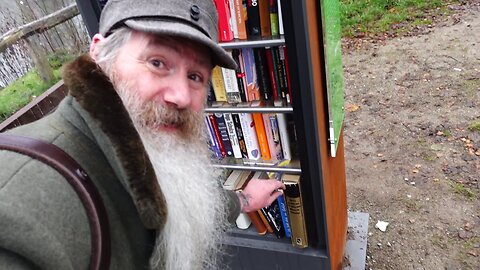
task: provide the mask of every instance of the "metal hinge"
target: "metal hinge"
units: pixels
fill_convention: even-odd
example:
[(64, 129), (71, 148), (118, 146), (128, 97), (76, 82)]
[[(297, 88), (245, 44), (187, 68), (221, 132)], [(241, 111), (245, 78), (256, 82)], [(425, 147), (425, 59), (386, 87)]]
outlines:
[(335, 136), (333, 124), (333, 121), (330, 120), (329, 123), (329, 136), (328, 140), (330, 144), (330, 151), (331, 157), (336, 157), (336, 149), (335, 145), (336, 141)]

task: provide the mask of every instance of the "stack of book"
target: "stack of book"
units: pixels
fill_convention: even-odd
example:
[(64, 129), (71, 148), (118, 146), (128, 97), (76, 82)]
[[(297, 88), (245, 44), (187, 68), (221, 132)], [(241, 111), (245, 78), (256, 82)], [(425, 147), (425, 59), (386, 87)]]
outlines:
[(267, 173), (263, 172), (239, 171), (233, 170), (223, 184), (224, 189), (240, 192), (250, 179), (263, 179), (266, 181), (283, 181), (286, 187), (283, 195), (282, 195), (269, 206), (262, 208), (255, 212), (243, 213), (238, 217), (236, 224), (239, 229), (247, 229), (252, 223), (259, 235), (273, 234), (278, 238), (290, 237), (292, 244), (296, 247), (303, 248), (308, 247), (308, 241), (300, 185), (300, 176), (287, 174), (271, 174), (273, 178), (272, 180)]
[(262, 38), (275, 37), (283, 34), (282, 20), (280, 0), (214, 0), (218, 13), (219, 41), (224, 42), (232, 41), (234, 39), (241, 39), (239, 40)]

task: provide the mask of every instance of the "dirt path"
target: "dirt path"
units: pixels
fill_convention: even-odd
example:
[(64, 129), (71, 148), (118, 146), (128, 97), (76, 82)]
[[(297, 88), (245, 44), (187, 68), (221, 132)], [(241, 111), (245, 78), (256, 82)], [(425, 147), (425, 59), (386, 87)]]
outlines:
[[(348, 52), (344, 55), (346, 104), (345, 137), (349, 210), (370, 213), (367, 259), (366, 269), (480, 269), (480, 131), (472, 131), (467, 128), (475, 121), (480, 121), (480, 7), (477, 3), (436, 27), (425, 35), (388, 40), (382, 45), (371, 45), (359, 50)], [(382, 232), (374, 227), (378, 220), (389, 222), (386, 232)]]

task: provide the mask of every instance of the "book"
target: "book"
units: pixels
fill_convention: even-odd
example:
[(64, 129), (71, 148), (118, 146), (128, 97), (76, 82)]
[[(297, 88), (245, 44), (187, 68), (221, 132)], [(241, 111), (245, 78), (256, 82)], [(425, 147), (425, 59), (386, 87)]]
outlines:
[(247, 0), (247, 34), (249, 38), (253, 38), (262, 36), (261, 35), (260, 14), (260, 13), (258, 0)]
[[(272, 204), (268, 206), (261, 209), (260, 210), (263, 215), (272, 229), (277, 238), (281, 238), (285, 236), (285, 232), (283, 228), (283, 224), (277, 200), (275, 200)], [(277, 180), (269, 179), (268, 175), (264, 172), (257, 171), (253, 176), (253, 178), (262, 179), (264, 179), (264, 181), (275, 181)]]
[(289, 219), (291, 227), (291, 239), (292, 245), (300, 248), (304, 248), (308, 247), (308, 242), (307, 231), (304, 212), (301, 189), (300, 176), (298, 175), (283, 174), (282, 178), (281, 178), (286, 187), (284, 193), (288, 211)]
[(208, 89), (209, 87), (207, 94), (207, 102), (210, 103), (216, 101), (216, 100), (213, 88), (211, 81), (210, 81), (208, 85)]
[(235, 61), (236, 61), (237, 65), (237, 69), (235, 70), (236, 74), (239, 93), (240, 93), (240, 97), (242, 102), (246, 102), (247, 100), (247, 86), (245, 74), (245, 70), (244, 66), (243, 59), (241, 52), (241, 50), (237, 49), (233, 49), (232, 52), (232, 56)]
[(239, 113), (240, 122), (246, 147), (248, 154), (248, 159), (257, 160), (261, 157), (259, 148), (258, 141), (255, 129), (255, 124), (253, 120), (252, 114), (248, 113)]
[(235, 16), (235, 21), (237, 25), (238, 39), (247, 39), (246, 21), (247, 19), (244, 8), (244, 4), (245, 0), (233, 0), (234, 8), (232, 12)]
[(214, 115), (220, 134), (222, 142), (223, 145), (226, 153), (226, 156), (233, 156), (233, 150), (228, 131), (228, 128), (225, 121), (224, 116), (222, 113), (216, 113), (212, 114)]
[(225, 157), (227, 155), (224, 147), (222, 138), (220, 134), (220, 130), (219, 130), (217, 122), (213, 114), (208, 114), (208, 117), (210, 121), (211, 126), (213, 131), (214, 137), (217, 143), (218, 149), (219, 149), (222, 156), (223, 157)]
[(258, 84), (257, 74), (255, 64), (255, 60), (252, 48), (242, 48), (241, 51), (243, 58), (244, 65), (245, 71), (245, 75), (247, 86), (247, 101), (260, 100), (260, 92)]
[(279, 26), (278, 9), (277, 0), (268, 0), (269, 4), (270, 26), (271, 24), (271, 35), (274, 37), (279, 36)]
[(229, 2), (228, 3), (230, 12), (230, 20), (231, 26), (233, 33), (234, 38), (237, 38), (237, 40), (239, 36), (238, 31), (238, 26), (236, 20), (237, 16), (236, 18), (235, 9), (234, 0), (225, 0)]
[(257, 210), (258, 215), (266, 228), (267, 232), (273, 234), (274, 232), (274, 231), (264, 212), (262, 209), (258, 209), (260, 210)]
[(230, 141), (234, 157), (237, 158), (242, 158), (242, 155), (237, 135), (235, 130), (235, 126), (233, 120), (232, 114), (230, 113), (224, 113), (224, 118), (227, 129), (228, 134)]
[(293, 103), (292, 89), (291, 87), (290, 74), (288, 62), (288, 57), (287, 50), (286, 46), (280, 46), (279, 49), (279, 62), (281, 65), (281, 76), (285, 76), (287, 90), (283, 92), (286, 92), (286, 101), (289, 105)]
[[(267, 138), (267, 136), (263, 120), (262, 114), (260, 113), (252, 113), (252, 116), (254, 123), (256, 133), (259, 147), (262, 159), (266, 161), (271, 160), (272, 156), (271, 156)], [(261, 107), (261, 103), (258, 101), (254, 101), (256, 102), (252, 102), (251, 106), (254, 107)]]
[(258, 86), (259, 86), (260, 93), (263, 99), (267, 101), (272, 99), (272, 95), (269, 77), (268, 72), (267, 62), (265, 54), (265, 48), (253, 48), (255, 64), (256, 69)]
[(275, 56), (274, 48), (268, 47), (265, 48), (265, 52), (267, 67), (268, 73), (270, 81), (272, 97), (273, 100), (278, 100), (279, 98), (280, 86), (276, 60), (274, 60)]
[(237, 78), (235, 70), (225, 68), (221, 68), (224, 83), (225, 85), (225, 90), (227, 97), (227, 102), (230, 103), (238, 103), (242, 102), (238, 86)]
[(246, 146), (245, 140), (243, 135), (243, 131), (241, 126), (240, 117), (237, 113), (232, 113), (232, 119), (234, 123), (235, 130), (237, 138), (239, 142), (239, 146), (243, 158), (248, 159), (248, 152)]
[(232, 26), (231, 21), (232, 20), (228, 0), (214, 0), (214, 3), (216, 7), (218, 15), (218, 38), (220, 42), (225, 42), (230, 41), (234, 39), (234, 35)]
[(204, 118), (206, 127), (207, 127), (207, 132), (209, 136), (209, 142), (210, 148), (215, 156), (217, 158), (221, 158), (223, 157), (218, 146), (218, 142), (216, 140), (214, 133), (213, 128), (210, 122), (208, 115), (207, 114)]
[(271, 29), (270, 16), (269, 5), (269, 1), (271, 0), (257, 0), (259, 8), (260, 21), (261, 35), (263, 37), (268, 37), (272, 36)]
[(247, 214), (252, 223), (256, 229), (256, 230), (259, 235), (265, 235), (267, 231), (267, 229), (264, 224), (260, 217), (256, 211), (255, 211), (247, 213)]
[(271, 158), (275, 161), (279, 161), (283, 159), (283, 153), (281, 147), (277, 121), (275, 113), (264, 113), (262, 115), (265, 131), (270, 152)]
[(221, 67), (217, 66), (215, 66), (212, 71), (211, 79), (211, 83), (214, 90), (215, 96), (215, 100), (218, 101), (227, 101), (227, 97), (221, 69)]
[(281, 4), (281, 0), (277, 0), (278, 19), (279, 23), (279, 33), (280, 35), (284, 35), (283, 19), (282, 12)]
[[(283, 158), (287, 160), (291, 160), (292, 156), (290, 148), (290, 138), (287, 127), (287, 123), (285, 114), (281, 113), (276, 114), (277, 118), (278, 128), (279, 132), (281, 145), (283, 153)], [(275, 101), (274, 104), (276, 107), (280, 107), (284, 104), (280, 101)]]

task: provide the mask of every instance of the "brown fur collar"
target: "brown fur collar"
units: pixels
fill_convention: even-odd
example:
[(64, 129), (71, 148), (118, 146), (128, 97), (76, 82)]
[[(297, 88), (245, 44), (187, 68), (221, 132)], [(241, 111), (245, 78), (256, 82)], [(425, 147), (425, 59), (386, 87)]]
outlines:
[(160, 229), (165, 222), (166, 212), (165, 200), (156, 180), (155, 174), (139, 136), (133, 125), (127, 112), (108, 78), (99, 67), (87, 54), (78, 58), (64, 68), (63, 75), (64, 81), (71, 94), (91, 116), (99, 121), (102, 129), (111, 140), (126, 172), (132, 196), (141, 219), (145, 226), (150, 229)]

